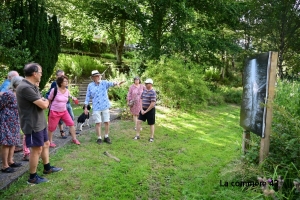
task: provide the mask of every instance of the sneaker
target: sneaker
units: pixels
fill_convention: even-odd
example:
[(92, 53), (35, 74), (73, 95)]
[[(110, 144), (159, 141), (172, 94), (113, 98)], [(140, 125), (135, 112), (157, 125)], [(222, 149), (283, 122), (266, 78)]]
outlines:
[(140, 136), (136, 136), (132, 139), (136, 140), (140, 139)]
[(56, 146), (56, 144), (52, 142), (51, 141), (50, 146), (51, 148), (55, 148)]
[(109, 144), (111, 144), (111, 141), (109, 137), (105, 138), (104, 137), (104, 142), (105, 142)]
[(154, 140), (154, 138), (150, 138), (149, 141), (149, 142), (153, 142)]
[(79, 145), (80, 145), (80, 142), (76, 139), (75, 139), (71, 141), (74, 142), (72, 143)]
[(63, 168), (59, 168), (52, 166), (51, 165), (50, 170), (46, 171), (47, 170), (43, 170), (43, 174), (50, 174), (55, 172), (59, 172), (63, 170)]
[(98, 137), (97, 142), (99, 145), (102, 144), (102, 139), (99, 139)]
[(49, 180), (45, 178), (39, 177), (41, 176), (36, 175), (36, 177), (32, 179), (28, 179), (27, 183), (32, 185), (37, 184), (48, 182)]

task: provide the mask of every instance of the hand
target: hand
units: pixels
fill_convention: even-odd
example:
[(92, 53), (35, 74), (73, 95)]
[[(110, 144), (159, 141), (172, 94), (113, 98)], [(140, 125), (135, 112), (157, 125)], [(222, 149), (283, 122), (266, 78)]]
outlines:
[(141, 114), (143, 115), (147, 113), (143, 110), (141, 110)]

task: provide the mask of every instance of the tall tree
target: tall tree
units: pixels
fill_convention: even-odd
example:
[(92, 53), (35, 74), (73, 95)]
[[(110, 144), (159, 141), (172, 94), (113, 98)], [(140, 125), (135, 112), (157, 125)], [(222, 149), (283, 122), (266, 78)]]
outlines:
[(12, 18), (15, 23), (15, 28), (22, 30), (21, 34), (16, 38), (20, 41), (27, 41), (27, 45), (33, 57), (33, 61), (39, 63), (43, 68), (43, 74), (40, 85), (40, 88), (43, 88), (52, 74), (56, 63), (58, 59), (58, 55), (60, 51), (60, 26), (58, 22), (57, 18), (55, 14), (49, 15), (46, 11), (45, 5), (43, 0), (15, 0), (11, 5), (11, 11)]
[(252, 6), (249, 12), (249, 18), (255, 19), (252, 25), (255, 31), (254, 33), (257, 40), (253, 40), (253, 44), (259, 51), (270, 51), (270, 50), (278, 52), (278, 67), (279, 77), (283, 78), (288, 75), (289, 71), (290, 71), (289, 67), (284, 65), (286, 60), (288, 60), (287, 55), (293, 55), (292, 51), (293, 52), (299, 52), (299, 45), (294, 44), (299, 44), (300, 30), (300, 0), (251, 0)]

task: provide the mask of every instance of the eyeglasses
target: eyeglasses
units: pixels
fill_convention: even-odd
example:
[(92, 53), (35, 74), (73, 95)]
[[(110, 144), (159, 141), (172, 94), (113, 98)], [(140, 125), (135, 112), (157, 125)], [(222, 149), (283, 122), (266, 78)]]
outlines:
[(67, 83), (69, 82), (67, 81), (62, 81)]
[(42, 72), (40, 71), (35, 72), (38, 73), (42, 74)]

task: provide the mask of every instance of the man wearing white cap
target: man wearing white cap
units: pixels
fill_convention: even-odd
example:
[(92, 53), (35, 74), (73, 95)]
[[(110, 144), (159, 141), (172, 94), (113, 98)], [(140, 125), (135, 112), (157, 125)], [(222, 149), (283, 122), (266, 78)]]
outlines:
[(155, 114), (156, 94), (156, 93), (153, 89), (153, 81), (151, 78), (147, 78), (145, 82), (146, 88), (143, 92), (141, 96), (142, 101), (141, 102), (141, 108), (138, 119), (136, 131), (136, 135), (134, 138), (135, 140), (140, 139), (140, 132), (141, 122), (147, 120), (148, 124), (149, 126), (150, 124), (150, 137), (149, 142), (153, 142), (154, 140), (154, 134)]
[(101, 80), (102, 74), (100, 74), (98, 70), (93, 70), (91, 73), (91, 77), (93, 81), (93, 82), (89, 83), (86, 94), (85, 102), (85, 114), (87, 114), (88, 113), (87, 106), (89, 104), (90, 98), (92, 98), (93, 110), (93, 117), (95, 121), (96, 125), (95, 127), (98, 138), (97, 141), (98, 144), (102, 144), (101, 129), (101, 123), (104, 122), (105, 126), (105, 134), (104, 139), (103, 141), (111, 145), (111, 141), (109, 137), (109, 126), (110, 116), (109, 109), (111, 105), (110, 104), (108, 96), (108, 90), (109, 88), (114, 86), (118, 86), (125, 82), (125, 81), (120, 82), (118, 83), (114, 82), (110, 82), (106, 80)]

